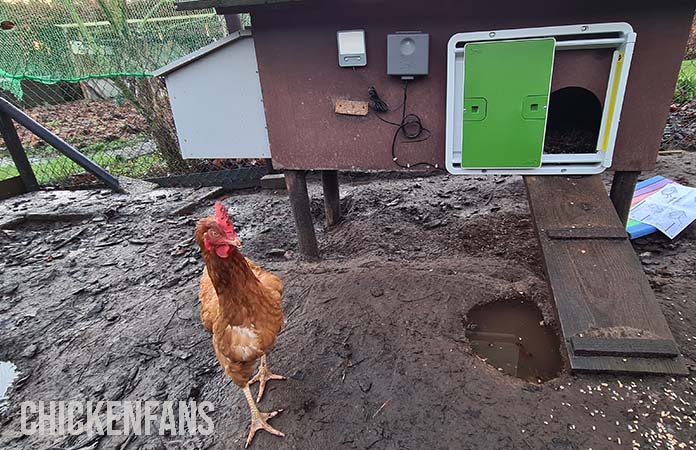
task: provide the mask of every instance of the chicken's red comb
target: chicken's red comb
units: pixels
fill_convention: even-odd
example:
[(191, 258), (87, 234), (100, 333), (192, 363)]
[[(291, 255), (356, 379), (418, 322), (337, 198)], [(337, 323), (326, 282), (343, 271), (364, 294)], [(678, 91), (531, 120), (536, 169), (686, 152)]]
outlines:
[(229, 218), (229, 213), (227, 209), (219, 200), (215, 204), (215, 214), (216, 220), (219, 226), (224, 230), (227, 235), (232, 236), (236, 236), (234, 229), (234, 227)]

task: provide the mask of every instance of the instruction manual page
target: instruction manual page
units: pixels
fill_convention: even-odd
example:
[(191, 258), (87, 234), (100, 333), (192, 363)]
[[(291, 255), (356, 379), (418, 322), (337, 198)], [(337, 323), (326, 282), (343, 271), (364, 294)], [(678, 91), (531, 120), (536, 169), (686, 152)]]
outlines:
[(630, 218), (653, 226), (669, 237), (673, 239), (696, 219), (696, 188), (692, 188), (673, 183), (665, 186), (632, 208), (629, 214)]

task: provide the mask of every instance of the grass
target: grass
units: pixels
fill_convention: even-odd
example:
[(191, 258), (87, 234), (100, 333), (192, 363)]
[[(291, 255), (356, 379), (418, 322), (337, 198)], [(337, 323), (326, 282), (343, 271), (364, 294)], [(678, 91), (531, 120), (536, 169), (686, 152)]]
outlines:
[[(125, 175), (136, 178), (143, 177), (162, 166), (163, 162), (157, 155), (149, 154), (130, 159), (125, 159), (119, 156), (107, 155), (98, 155), (90, 157), (92, 161), (104, 168), (113, 175)], [(48, 185), (57, 184), (73, 175), (84, 173), (84, 169), (65, 156), (61, 156), (46, 162), (32, 165), (39, 185)], [(14, 166), (0, 166), (0, 181), (19, 175)]]
[(686, 60), (682, 62), (681, 69), (681, 74), (688, 76), (696, 76), (696, 60)]
[[(148, 138), (143, 135), (126, 140), (118, 139), (107, 142), (99, 142), (83, 146), (76, 142), (69, 142), (73, 147), (78, 148), (80, 152), (88, 156), (103, 152), (115, 151), (130, 146), (134, 146), (144, 141)], [(51, 155), (57, 154), (56, 150), (42, 142), (41, 141), (40, 146), (24, 148), (29, 158), (36, 157), (47, 157)]]
[[(106, 143), (98, 143), (82, 148), (81, 152), (87, 156), (94, 162), (104, 168), (113, 175), (125, 175), (137, 178), (146, 176), (164, 165), (163, 160), (155, 154), (150, 154), (133, 157), (124, 156), (113, 154), (115, 150), (134, 145), (134, 140), (126, 141), (118, 141)], [(33, 149), (29, 152), (31, 157), (41, 156), (47, 159), (43, 162), (31, 164), (40, 185), (47, 185), (58, 184), (73, 175), (84, 173), (84, 169), (65, 156), (59, 154), (52, 158), (56, 153), (53, 149)], [(19, 175), (14, 165), (13, 165), (0, 166), (0, 181)]]
[(681, 104), (687, 103), (696, 97), (696, 60), (688, 60), (682, 62), (681, 69), (678, 78), (674, 98), (674, 103)]

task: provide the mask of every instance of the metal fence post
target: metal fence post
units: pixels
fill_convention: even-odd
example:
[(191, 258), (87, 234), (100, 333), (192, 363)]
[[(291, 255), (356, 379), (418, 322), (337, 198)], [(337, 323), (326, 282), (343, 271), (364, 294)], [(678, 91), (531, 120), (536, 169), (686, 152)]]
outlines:
[(39, 191), (39, 185), (25, 151), (20, 140), (15, 126), (10, 116), (5, 113), (0, 111), (0, 131), (24, 186), (26, 191)]

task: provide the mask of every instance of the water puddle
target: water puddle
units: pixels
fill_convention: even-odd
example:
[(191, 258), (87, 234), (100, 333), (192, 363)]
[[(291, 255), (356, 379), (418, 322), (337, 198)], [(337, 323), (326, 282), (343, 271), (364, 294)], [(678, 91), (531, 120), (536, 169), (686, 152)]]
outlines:
[(475, 307), (469, 311), (466, 334), (475, 353), (501, 372), (535, 383), (541, 383), (556, 377), (561, 372), (563, 364), (560, 352), (560, 339), (551, 328), (542, 324), (543, 317), (541, 312), (533, 302), (525, 301), (499, 301)]
[(18, 374), (17, 369), (15, 365), (9, 362), (4, 362), (0, 361), (0, 410), (4, 408), (7, 404), (7, 393), (12, 384), (15, 380)]

